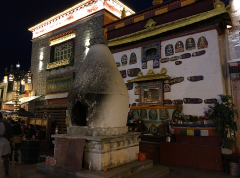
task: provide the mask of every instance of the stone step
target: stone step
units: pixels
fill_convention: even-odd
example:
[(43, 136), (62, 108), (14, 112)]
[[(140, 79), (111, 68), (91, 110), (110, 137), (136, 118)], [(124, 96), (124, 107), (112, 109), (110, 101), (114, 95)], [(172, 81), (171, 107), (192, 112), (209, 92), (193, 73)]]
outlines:
[(129, 177), (132, 178), (161, 178), (169, 174), (169, 168), (164, 166), (154, 165), (152, 168), (145, 170), (142, 171), (133, 176)]
[(69, 168), (58, 166), (48, 166), (44, 163), (38, 164), (37, 166), (37, 170), (41, 172), (45, 173), (48, 175), (52, 175), (59, 178), (66, 178), (64, 177), (70, 178), (74, 177), (75, 178), (128, 178), (135, 175), (140, 172), (147, 170), (150, 170), (153, 166), (153, 161), (151, 160), (147, 160), (143, 162), (136, 161), (108, 170), (106, 173), (102, 172), (85, 170), (77, 171), (71, 168)]

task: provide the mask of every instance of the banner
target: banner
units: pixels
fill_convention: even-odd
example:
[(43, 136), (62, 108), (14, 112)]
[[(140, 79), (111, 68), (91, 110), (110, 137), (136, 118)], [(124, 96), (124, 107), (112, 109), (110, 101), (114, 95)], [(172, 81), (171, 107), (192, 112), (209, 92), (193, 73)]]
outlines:
[(73, 72), (71, 73), (69, 73), (61, 75), (48, 77), (46, 81), (46, 94), (50, 94), (63, 93), (68, 92), (73, 82), (75, 77), (75, 73)]

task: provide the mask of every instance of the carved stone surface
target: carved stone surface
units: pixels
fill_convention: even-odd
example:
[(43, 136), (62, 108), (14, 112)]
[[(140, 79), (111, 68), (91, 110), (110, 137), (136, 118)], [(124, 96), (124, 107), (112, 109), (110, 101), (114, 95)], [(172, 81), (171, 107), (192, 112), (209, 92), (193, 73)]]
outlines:
[(164, 104), (169, 105), (171, 105), (173, 103), (172, 100), (164, 100)]
[(182, 61), (175, 61), (175, 64), (178, 65), (182, 64)]
[(160, 64), (159, 66), (159, 59), (155, 59), (154, 61), (153, 59), (153, 68), (159, 68)]
[(102, 168), (102, 162), (104, 161), (107, 165), (108, 169), (116, 167), (130, 162), (138, 160), (137, 153), (139, 153), (139, 146), (140, 138), (139, 140), (140, 133), (130, 133), (125, 135), (117, 136), (107, 136), (87, 137), (67, 135), (53, 135), (53, 138), (55, 138), (55, 140), (64, 139), (86, 139), (86, 144), (84, 154), (84, 162), (85, 168), (88, 168), (89, 162), (91, 162), (94, 170), (100, 171)]
[(122, 77), (122, 78), (126, 78), (127, 77), (126, 72), (126, 70), (121, 70), (120, 73)]
[(198, 98), (184, 98), (183, 100), (185, 104), (200, 104), (204, 101), (202, 99)]
[(118, 127), (110, 128), (112, 127), (106, 128), (102, 128), (98, 127), (94, 128), (83, 127), (75, 126), (71, 126), (67, 127), (67, 133), (70, 135), (77, 135), (92, 136), (93, 134), (93, 133), (97, 136), (117, 135), (122, 135), (127, 133), (128, 131), (128, 127), (126, 126), (122, 127)]
[(169, 81), (170, 86), (171, 85), (182, 82), (183, 80), (184, 82), (184, 77), (176, 77), (178, 78), (174, 78)]
[(127, 90), (132, 90), (133, 88), (133, 83), (126, 83), (126, 86)]
[(180, 59), (186, 59), (191, 57), (191, 54), (190, 53), (186, 53), (181, 55), (180, 54)]
[(164, 92), (170, 92), (171, 90), (171, 85), (169, 84), (164, 84)]
[(171, 57), (170, 60), (171, 61), (175, 61), (179, 59), (179, 56), (173, 56), (175, 57)]
[(117, 67), (120, 67), (122, 65), (118, 62), (116, 62)]
[(171, 44), (170, 44), (166, 46), (165, 49), (165, 55), (168, 56), (175, 54), (174, 53), (173, 45)]
[(161, 61), (161, 63), (164, 63), (169, 62), (169, 58), (162, 58)]
[(206, 51), (204, 50), (196, 52), (195, 52), (191, 55), (194, 57), (204, 55)]
[(173, 100), (173, 104), (183, 104), (183, 100)]
[(216, 100), (218, 99), (213, 98), (211, 99), (206, 99), (205, 98), (204, 103), (209, 104), (213, 104), (218, 101)]
[(203, 80), (203, 76), (191, 76), (186, 78), (188, 79), (188, 80), (192, 82), (194, 82), (198, 81)]
[(147, 62), (142, 62), (142, 69), (147, 69)]
[(128, 68), (127, 73), (129, 77), (136, 77), (141, 70), (140, 68), (131, 68), (133, 69), (129, 69)]

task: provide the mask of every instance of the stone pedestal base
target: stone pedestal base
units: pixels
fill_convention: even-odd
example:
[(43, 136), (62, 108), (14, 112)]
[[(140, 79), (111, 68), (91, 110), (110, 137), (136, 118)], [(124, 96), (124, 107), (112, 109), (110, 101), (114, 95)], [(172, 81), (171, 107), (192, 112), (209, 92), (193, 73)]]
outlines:
[(126, 133), (128, 134), (117, 136), (99, 136), (93, 137), (89, 136), (71, 135), (52, 135), (52, 136), (56, 141), (56, 145), (58, 139), (84, 139), (86, 140), (86, 144), (84, 154), (84, 168), (88, 168), (90, 162), (92, 163), (93, 169), (98, 171), (102, 170), (102, 163), (104, 162), (107, 166), (108, 169), (112, 168), (131, 162), (138, 160), (139, 146), (140, 139), (137, 138), (140, 136), (140, 133)]
[(94, 132), (96, 135), (97, 136), (115, 136), (127, 134), (128, 130), (128, 126), (120, 127), (115, 127), (101, 128), (99, 127), (91, 128), (87, 126), (69, 126), (68, 128), (67, 126), (67, 131), (68, 135), (75, 135), (88, 136), (92, 136)]

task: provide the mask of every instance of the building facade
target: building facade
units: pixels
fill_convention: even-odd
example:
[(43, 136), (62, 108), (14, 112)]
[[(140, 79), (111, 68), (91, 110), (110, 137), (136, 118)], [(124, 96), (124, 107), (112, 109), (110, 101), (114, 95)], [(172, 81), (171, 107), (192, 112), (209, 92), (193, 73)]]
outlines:
[[(105, 1), (101, 0), (86, 0), (71, 8), (29, 29), (33, 33), (32, 46), (31, 69), (33, 76), (32, 80), (33, 82), (33, 90), (36, 96), (42, 96), (40, 100), (36, 100), (33, 107), (39, 107), (36, 110), (37, 117), (49, 117), (56, 118), (61, 116), (61, 122), (59, 125), (64, 125), (64, 131), (66, 131), (65, 121), (66, 115), (66, 107), (68, 91), (76, 75), (80, 75), (78, 69), (82, 64), (89, 49), (89, 39), (96, 37), (104, 37), (104, 32), (103, 25), (119, 19), (121, 18), (123, 9), (127, 16), (135, 13), (132, 10), (117, 0), (109, 0)], [(53, 110), (57, 112), (54, 115), (52, 112)], [(51, 104), (55, 104), (53, 109)]]
[[(228, 34), (227, 25), (232, 25), (231, 20), (230, 6), (226, 6), (222, 1), (197, 0), (173, 1), (160, 2), (150, 8), (128, 17), (111, 23), (105, 26), (105, 30), (109, 41), (109, 46), (114, 56), (116, 63), (129, 91), (130, 101), (130, 108), (135, 114), (135, 118), (141, 118), (145, 126), (145, 130), (152, 130), (159, 127), (169, 119), (174, 119), (176, 110), (172, 105), (182, 105), (182, 112), (186, 115), (191, 115), (203, 116), (209, 105), (220, 99), (218, 95), (223, 94), (231, 94), (230, 80), (230, 76), (228, 72), (228, 56), (227, 51), (228, 47)], [(155, 82), (157, 78), (162, 82), (163, 94), (160, 93), (161, 97), (161, 102), (159, 108), (152, 108), (150, 103), (149, 108), (143, 107), (147, 110), (142, 112), (143, 100), (147, 98), (148, 94), (142, 93), (145, 89), (140, 81), (147, 83)], [(214, 135), (209, 129), (206, 135)], [(153, 92), (148, 96), (152, 97)]]

